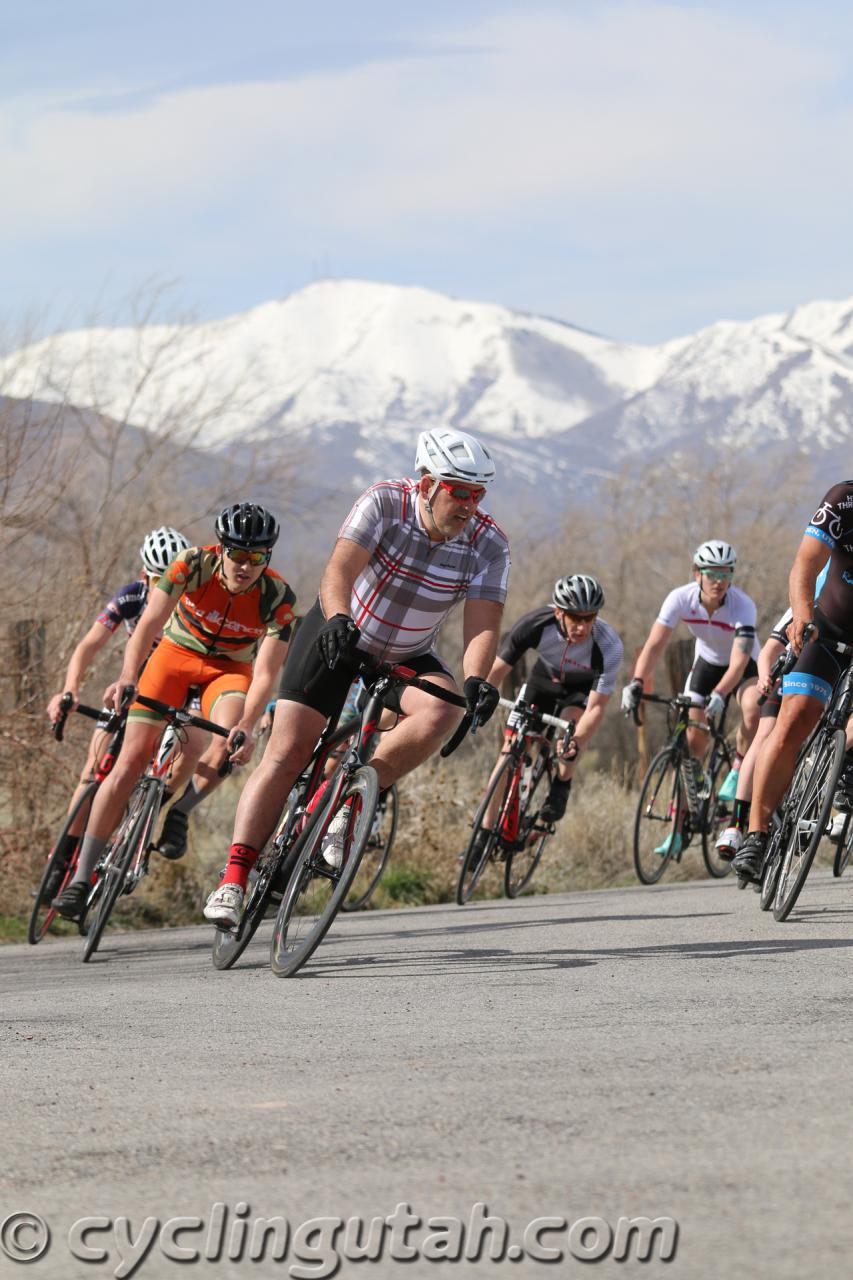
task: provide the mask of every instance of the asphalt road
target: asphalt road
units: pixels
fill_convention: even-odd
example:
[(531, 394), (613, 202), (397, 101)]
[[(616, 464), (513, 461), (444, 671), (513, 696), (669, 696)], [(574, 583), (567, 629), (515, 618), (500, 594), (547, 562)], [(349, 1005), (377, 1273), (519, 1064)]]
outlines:
[[(0, 1220), (22, 1212), (40, 1214), (53, 1233), (49, 1251), (25, 1268), (0, 1253), (0, 1275), (29, 1280), (107, 1275), (252, 1277), (330, 1275), (335, 1256), (357, 1247), (331, 1220), (308, 1232), (308, 1219), (393, 1218), (378, 1235), (382, 1258), (339, 1263), (342, 1277), (539, 1276), (798, 1277), (847, 1275), (853, 1239), (853, 1147), (851, 1143), (853, 884), (815, 873), (789, 923), (779, 926), (730, 882), (639, 888), (370, 914), (342, 920), (299, 978), (273, 979), (263, 936), (230, 973), (213, 971), (206, 928), (107, 936), (91, 965), (81, 965), (76, 939), (0, 951), (4, 1080)], [(678, 1222), (675, 1257), (639, 1262), (614, 1260), (620, 1220), (643, 1215)], [(0, 1248), (34, 1247), (37, 1227), (20, 1220), (0, 1228)], [(483, 1233), (480, 1260), (463, 1260), (481, 1233), (479, 1203), (510, 1226)], [(422, 1256), (403, 1262), (405, 1247), (464, 1256), (452, 1265)], [(282, 1259), (283, 1224), (265, 1236), (254, 1220), (278, 1218), (291, 1230)], [(407, 1227), (401, 1206), (438, 1224)], [(536, 1261), (543, 1247), (563, 1253), (562, 1261)], [(606, 1253), (595, 1265), (577, 1259), (584, 1249)], [(249, 1256), (254, 1231), (268, 1253)], [(84, 1248), (105, 1253), (105, 1261), (85, 1261)]]

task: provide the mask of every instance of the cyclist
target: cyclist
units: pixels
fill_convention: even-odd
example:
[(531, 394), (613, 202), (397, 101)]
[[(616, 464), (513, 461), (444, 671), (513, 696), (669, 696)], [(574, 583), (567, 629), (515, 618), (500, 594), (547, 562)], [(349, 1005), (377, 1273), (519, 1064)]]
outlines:
[[(759, 655), (757, 692), (766, 699), (760, 709), (758, 727), (739, 771), (731, 825), (723, 831), (716, 844), (717, 852), (724, 858), (733, 858), (742, 845), (748, 827), (755, 766), (765, 742), (772, 732), (781, 707), (781, 691), (770, 679), (770, 673), (775, 662), (788, 646), (788, 630), (793, 616), (790, 607), (775, 624)], [(828, 560), (818, 578), (815, 589), (817, 598), (825, 580), (829, 565)]]
[[(418, 477), (378, 482), (361, 495), (348, 514), (323, 574), (317, 601), (303, 620), (287, 660), (271, 735), (264, 757), (241, 794), (224, 882), (210, 896), (203, 915), (223, 928), (238, 923), (248, 874), (275, 826), (284, 798), (305, 766), (328, 718), (338, 718), (353, 677), (353, 664), (366, 656), (400, 663), (452, 691), (457, 686), (435, 647), (437, 632), (455, 604), (464, 603), (464, 692), (469, 708), (477, 708), (483, 722), (493, 713), (499, 694), (486, 678), (495, 657), (509, 568), (508, 539), (489, 516), (478, 509), (496, 470), (489, 452), (472, 436), (446, 427), (420, 433), (414, 462)], [(382, 738), (372, 759), (382, 791), (429, 757), (459, 722), (458, 710), (411, 686), (399, 698), (404, 718)], [(343, 835), (330, 830), (324, 856), (333, 865), (340, 865)]]
[[(216, 737), (200, 761), (197, 772), (173, 809), (187, 816), (219, 782), (217, 771), (239, 730), (245, 734), (245, 743), (231, 754), (235, 763), (246, 763), (253, 750), (252, 730), (268, 699), (286, 651), (295, 600), (291, 587), (267, 565), (280, 530), (274, 516), (261, 506), (246, 502), (226, 507), (216, 519), (217, 544), (191, 548), (174, 559), (156, 587), (126, 649), (121, 676), (105, 692), (105, 704), (120, 708), (123, 688), (137, 685), (140, 694), (182, 707), (191, 688), (200, 690), (202, 715), (232, 730), (228, 741)], [(83, 909), (92, 872), (122, 814), (134, 786), (145, 769), (163, 725), (162, 716), (136, 702), (129, 709), (124, 745), (115, 767), (95, 797), (75, 876), (54, 904), (60, 914), (75, 920)], [(140, 670), (155, 636), (162, 630), (163, 638), (139, 677)]]
[[(623, 655), (623, 643), (613, 627), (598, 617), (605, 600), (603, 589), (595, 576), (571, 573), (556, 581), (550, 604), (531, 610), (517, 621), (502, 644), (487, 679), (498, 687), (524, 654), (531, 649), (538, 655), (530, 677), (519, 692), (518, 701), (527, 702), (546, 714), (559, 714), (577, 725), (565, 758), (558, 761), (558, 770), (539, 816), (542, 821), (553, 825), (564, 817), (577, 758), (598, 730), (613, 691)], [(488, 828), (495, 818), (500, 798), (496, 796), (483, 818)], [(502, 754), (507, 753), (513, 728), (513, 712), (507, 721), (506, 740)], [(488, 832), (482, 827), (475, 837), (480, 854)], [(492, 772), (492, 779), (500, 768), (500, 759)]]
[[(80, 690), (89, 667), (114, 633), (123, 625), (128, 635), (132, 635), (149, 597), (150, 592), (175, 556), (190, 546), (183, 534), (169, 526), (162, 526), (150, 531), (145, 537), (139, 551), (142, 564), (142, 575), (118, 589), (99, 614), (72, 654), (66, 673), (62, 692), (55, 694), (48, 703), (47, 714), (52, 723), (58, 723), (62, 715), (61, 704), (67, 693), (71, 695), (73, 708), (79, 704)], [(70, 812), (83, 789), (91, 779), (96, 763), (105, 744), (105, 734), (96, 727), (91, 739), (86, 761), (69, 807)], [(68, 861), (72, 857), (81, 833), (80, 829), (67, 833), (64, 839), (64, 863), (56, 866), (52, 884), (45, 887), (48, 899), (63, 880)], [(184, 750), (181, 759), (181, 779), (175, 774), (173, 785), (186, 780), (202, 749), (207, 736), (194, 731), (194, 750)], [(78, 826), (83, 826), (85, 817), (81, 813)]]
[[(737, 557), (734, 548), (722, 539), (711, 539), (698, 546), (693, 558), (693, 581), (671, 591), (664, 601), (635, 666), (633, 677), (622, 693), (621, 708), (627, 715), (639, 705), (646, 681), (650, 679), (675, 627), (682, 620), (696, 639), (694, 660), (683, 691), (696, 704), (690, 718), (700, 725), (721, 725), (730, 696), (735, 695), (743, 718), (738, 730), (736, 764), (720, 793), (722, 800), (735, 798), (738, 770), (758, 724), (757, 657), (760, 649), (756, 631), (757, 608), (754, 601), (732, 582)], [(692, 809), (706, 783), (702, 763), (708, 747), (708, 735), (699, 728), (686, 732), (696, 795), (690, 799)], [(672, 854), (680, 852), (682, 833), (673, 831), (657, 852), (668, 853), (673, 839), (678, 843)]]
[[(837, 653), (837, 644), (853, 644), (853, 480), (831, 486), (806, 528), (789, 577), (789, 595), (793, 617), (787, 634), (798, 661), (782, 682), (782, 703), (773, 733), (769, 738), (756, 765), (748, 835), (732, 864), (739, 875), (756, 883), (760, 879), (771, 813), (780, 802), (791, 781), (799, 749), (818, 722), (839, 675), (849, 664), (851, 656)], [(853, 759), (848, 749), (835, 807), (853, 806)], [(816, 602), (816, 584), (829, 548), (831, 553), (826, 580)], [(815, 628), (807, 640), (804, 634), (807, 627)]]

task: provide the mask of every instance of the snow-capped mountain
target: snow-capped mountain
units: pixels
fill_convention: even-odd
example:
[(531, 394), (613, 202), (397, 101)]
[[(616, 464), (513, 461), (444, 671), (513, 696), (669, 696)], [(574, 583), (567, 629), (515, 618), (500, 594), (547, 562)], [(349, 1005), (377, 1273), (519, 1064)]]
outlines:
[(450, 424), (481, 436), (496, 452), (505, 492), (531, 483), (557, 488), (641, 454), (707, 446), (756, 450), (783, 443), (818, 452), (850, 446), (853, 432), (853, 302), (822, 302), (744, 323), (723, 322), (656, 347), (615, 342), (558, 321), (493, 305), (455, 300), (426, 290), (350, 281), (326, 281), (222, 321), (184, 326), (86, 330), (62, 333), (0, 360), (0, 392), (11, 397), (66, 401), (153, 430), (165, 424), (195, 433), (196, 442), (217, 449), (240, 449), (263, 441), (266, 448), (296, 448), (309, 469), (335, 487), (353, 488), (380, 475), (409, 472), (416, 432), (426, 426)]

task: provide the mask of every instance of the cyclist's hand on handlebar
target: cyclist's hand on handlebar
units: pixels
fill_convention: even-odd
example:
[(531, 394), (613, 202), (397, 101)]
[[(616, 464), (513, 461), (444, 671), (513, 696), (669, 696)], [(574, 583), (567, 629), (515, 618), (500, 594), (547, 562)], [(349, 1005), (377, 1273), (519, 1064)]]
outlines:
[(339, 613), (326, 620), (318, 633), (316, 644), (325, 664), (329, 670), (334, 670), (339, 660), (349, 654), (355, 648), (361, 633), (352, 618), (345, 614)]
[(642, 696), (644, 688), (644, 683), (642, 679), (638, 678), (634, 678), (623, 688), (621, 698), (621, 710), (625, 715), (629, 715), (639, 706)]
[(120, 679), (109, 685), (103, 694), (103, 706), (111, 709), (120, 714), (129, 707), (136, 694), (136, 687), (134, 682)]
[(788, 635), (791, 646), (795, 654), (799, 655), (804, 645), (810, 638), (814, 630), (813, 620), (809, 617), (799, 617), (795, 616), (788, 628)]
[(707, 698), (705, 704), (705, 714), (710, 725), (715, 729), (719, 726), (726, 706), (726, 700), (719, 692), (713, 691)]
[[(50, 721), (55, 724), (66, 717), (79, 703), (79, 698), (76, 692), (70, 690), (63, 693), (54, 695), (50, 700), (47, 707), (47, 714)], [(70, 702), (65, 701), (70, 698)]]
[(247, 721), (241, 721), (231, 729), (227, 741), (228, 756), (233, 765), (242, 765), (248, 763), (252, 756), (255, 746), (255, 741), (252, 730), (253, 726)]
[(479, 725), (484, 725), (490, 719), (499, 703), (500, 695), (499, 690), (482, 677), (470, 676), (464, 681), (463, 690), (466, 701), (468, 713), (475, 716)]

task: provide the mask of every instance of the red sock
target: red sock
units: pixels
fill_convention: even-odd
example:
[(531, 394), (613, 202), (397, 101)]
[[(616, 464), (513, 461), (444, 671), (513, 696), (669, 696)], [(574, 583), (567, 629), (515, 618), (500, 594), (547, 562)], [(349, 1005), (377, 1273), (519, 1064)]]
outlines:
[(237, 884), (241, 889), (246, 890), (248, 876), (259, 854), (259, 850), (246, 844), (234, 843), (230, 846), (228, 864), (223, 879), (222, 884)]

